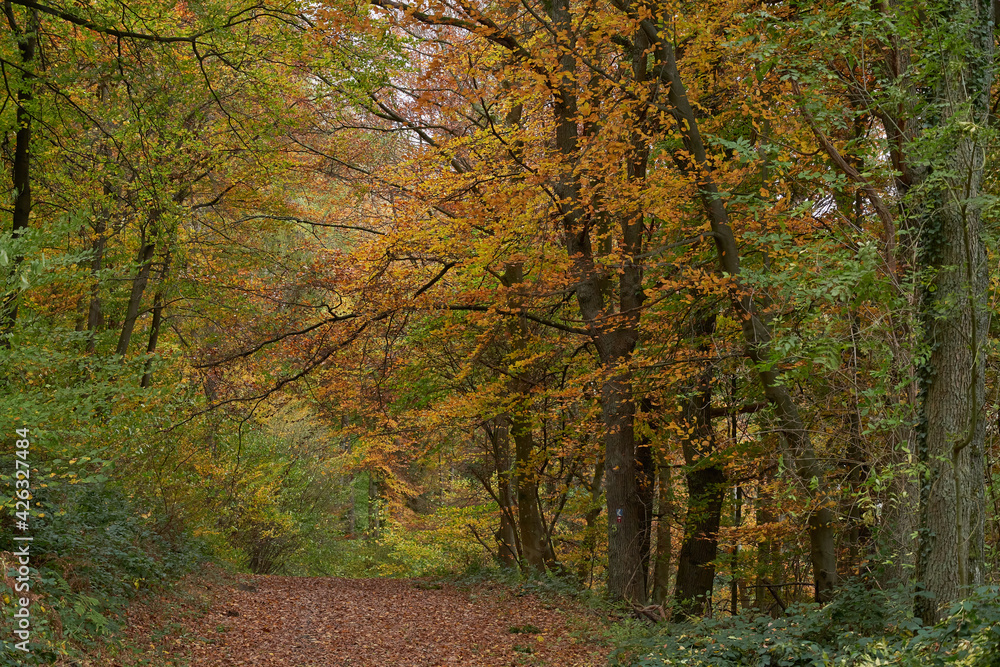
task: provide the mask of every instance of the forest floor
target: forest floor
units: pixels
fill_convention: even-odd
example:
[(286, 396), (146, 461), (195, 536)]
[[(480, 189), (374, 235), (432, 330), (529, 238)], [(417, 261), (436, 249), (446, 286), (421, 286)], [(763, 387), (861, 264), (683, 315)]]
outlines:
[(605, 619), (568, 599), (527, 596), (500, 584), (483, 584), (471, 589), (452, 584), (400, 579), (354, 579), (235, 575), (212, 568), (184, 580), (173, 592), (134, 603), (128, 610), (126, 651), (115, 656), (96, 656), (93, 664), (120, 667), (137, 665), (205, 667), (251, 665), (262, 667), (430, 667), (434, 666), (501, 667), (515, 666), (600, 667), (607, 665), (609, 649)]

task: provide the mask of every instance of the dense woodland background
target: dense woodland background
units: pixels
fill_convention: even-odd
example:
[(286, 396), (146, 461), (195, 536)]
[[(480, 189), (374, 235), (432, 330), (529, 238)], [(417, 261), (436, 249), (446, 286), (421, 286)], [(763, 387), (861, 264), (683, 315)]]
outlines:
[[(874, 656), (873, 642), (845, 645), (838, 637), (884, 636), (885, 659), (988, 660), (1000, 612), (988, 600), (1000, 558), (1000, 422), (996, 312), (997, 147), (993, 5), (985, 0), (902, 2), (487, 0), (268, 2), (6, 1), (0, 47), (0, 147), (5, 191), (0, 259), (5, 505), (0, 546), (12, 552), (14, 429), (30, 429), (43, 662), (115, 632), (115, 608), (136, 592), (171, 579), (198, 556), (223, 558), (259, 574), (432, 576), (497, 567), (553, 576), (569, 589), (592, 591), (646, 620), (714, 618), (701, 632), (705, 646), (657, 641), (635, 664), (659, 665), (727, 642), (758, 653), (761, 614), (794, 635), (815, 620), (828, 634), (807, 637), (820, 650)], [(912, 647), (950, 634), (958, 653)], [(806, 613), (800, 626), (772, 620)]]

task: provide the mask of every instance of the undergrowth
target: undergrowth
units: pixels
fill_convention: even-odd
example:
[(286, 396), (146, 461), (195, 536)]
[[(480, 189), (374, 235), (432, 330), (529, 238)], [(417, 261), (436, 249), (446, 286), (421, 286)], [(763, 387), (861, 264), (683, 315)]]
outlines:
[[(113, 642), (121, 626), (121, 613), (127, 603), (143, 590), (158, 591), (207, 557), (202, 544), (158, 521), (151, 513), (142, 514), (124, 494), (103, 482), (71, 486), (47, 503), (41, 496), (38, 503), (48, 510), (32, 517), (30, 551), (29, 592), (16, 591), (19, 564), (13, 553), (20, 544), (15, 542), (10, 527), (0, 532), (2, 566), (5, 574), (0, 586), (5, 612), (0, 623), (0, 640), (3, 646), (0, 667), (29, 664), (47, 665), (79, 655), (98, 644)], [(30, 625), (29, 654), (16, 648), (14, 608), (19, 598), (29, 596)]]
[(995, 587), (984, 587), (950, 609), (946, 618), (935, 626), (922, 626), (910, 611), (910, 598), (904, 590), (888, 593), (856, 585), (843, 590), (834, 602), (823, 607), (812, 605), (789, 607), (787, 615), (781, 618), (738, 616), (661, 626), (620, 645), (614, 657), (614, 664), (631, 667), (661, 667), (683, 665), (706, 667), (875, 667), (887, 666), (914, 667), (1000, 667), (1000, 591)]

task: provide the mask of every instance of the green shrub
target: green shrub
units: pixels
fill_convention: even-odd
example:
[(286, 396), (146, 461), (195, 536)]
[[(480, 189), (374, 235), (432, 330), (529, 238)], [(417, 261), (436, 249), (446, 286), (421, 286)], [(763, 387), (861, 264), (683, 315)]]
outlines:
[(901, 591), (889, 594), (856, 586), (844, 590), (834, 602), (824, 607), (812, 605), (789, 609), (788, 615), (779, 619), (742, 616), (680, 624), (620, 647), (616, 655), (617, 664), (635, 667), (662, 667), (680, 665), (712, 667), (867, 667), (894, 665), (906, 667), (1000, 667), (1000, 591), (995, 587), (985, 587), (953, 607), (944, 621), (932, 627), (922, 627), (909, 612), (909, 597)]
[[(4, 598), (6, 611), (0, 625), (3, 653), (0, 657), (0, 667), (24, 664), (52, 664), (59, 656), (74, 655), (77, 651), (111, 639), (120, 627), (119, 613), (127, 602), (141, 590), (160, 587), (163, 583), (175, 579), (204, 557), (201, 544), (183, 536), (165, 537), (166, 531), (148, 514), (143, 518), (125, 495), (102, 481), (66, 486), (51, 494), (41, 487), (35, 501), (46, 510), (32, 519), (31, 567), (30, 580), (32, 596), (30, 654), (15, 650), (10, 603), (24, 593), (15, 593), (7, 581), (0, 584), (0, 597)], [(9, 529), (0, 535), (3, 550), (12, 552), (14, 543)]]

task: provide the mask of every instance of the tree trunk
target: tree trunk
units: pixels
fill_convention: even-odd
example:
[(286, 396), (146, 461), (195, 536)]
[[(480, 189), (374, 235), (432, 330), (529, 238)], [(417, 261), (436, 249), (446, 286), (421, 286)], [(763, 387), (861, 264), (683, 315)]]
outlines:
[[(682, 447), (685, 459), (685, 476), (688, 488), (688, 507), (684, 522), (684, 535), (678, 561), (675, 595), (681, 613), (687, 616), (699, 616), (705, 613), (706, 602), (711, 601), (715, 574), (715, 561), (718, 551), (718, 536), (726, 487), (726, 478), (721, 463), (715, 459), (715, 437), (711, 414), (712, 390), (712, 370), (710, 364), (701, 374), (693, 394), (685, 400), (682, 412), (682, 426), (687, 432), (682, 438)], [(699, 317), (695, 325), (695, 336), (709, 335), (714, 329), (714, 317)]]
[[(531, 403), (530, 384), (525, 376), (527, 369), (521, 368), (511, 382), (511, 391), (516, 398), (515, 406), (508, 416), (510, 434), (514, 441), (514, 469), (517, 505), (517, 515), (521, 549), (521, 557), (528, 568), (537, 572), (545, 572), (549, 553), (548, 538), (539, 503), (536, 451), (530, 411)], [(517, 360), (524, 356), (529, 328), (525, 316), (511, 317), (508, 324), (511, 340), (511, 349)], [(505, 287), (512, 291), (508, 299), (508, 306), (513, 310), (519, 310), (521, 299), (514, 293), (523, 281), (523, 266), (518, 263), (506, 264), (501, 280)]]
[[(159, 289), (155, 294), (152, 312), (152, 319), (147, 347), (147, 355), (154, 355), (156, 350), (162, 318), (163, 304), (163, 293)], [(148, 388), (151, 384), (153, 360), (149, 357), (144, 364), (144, 373), (140, 382), (140, 387), (144, 388)]]
[(583, 550), (588, 556), (587, 560), (581, 562), (578, 572), (578, 578), (581, 582), (588, 582), (588, 589), (592, 583), (591, 577), (596, 556), (597, 537), (599, 528), (597, 522), (602, 510), (600, 503), (600, 497), (602, 493), (605, 464), (603, 453), (601, 453), (595, 465), (593, 478), (589, 489), (590, 495), (590, 504), (585, 516), (586, 527), (583, 542)]
[[(731, 602), (731, 615), (736, 616), (738, 613), (738, 603), (740, 590), (742, 589), (742, 580), (738, 577), (739, 559), (739, 543), (737, 540), (733, 545), (731, 555), (731, 582), (730, 586)], [(734, 497), (734, 528), (738, 530), (742, 525), (742, 517), (743, 495), (742, 486), (736, 486)]]
[(984, 523), (984, 434), (985, 353), (989, 320), (987, 305), (988, 274), (980, 201), (985, 149), (979, 128), (989, 125), (993, 59), (993, 4), (984, 0), (951, 0), (938, 7), (940, 30), (947, 30), (950, 39), (935, 45), (934, 59), (940, 70), (927, 73), (934, 90), (923, 126), (928, 129), (910, 155), (911, 159), (926, 159), (927, 144), (936, 152), (923, 179), (925, 190), (919, 209), (918, 263), (931, 283), (921, 292), (920, 310), (925, 346), (930, 355), (918, 369), (920, 409), (917, 432), (918, 458), (923, 467), (920, 494), (920, 525), (916, 576), (919, 593), (914, 610), (927, 624), (939, 620), (941, 607), (962, 598), (983, 581)]
[(503, 419), (496, 419), (494, 428), (487, 427), (487, 435), (493, 447), (497, 473), (498, 487), (497, 495), (500, 508), (500, 527), (496, 534), (497, 542), (497, 551), (501, 565), (514, 568), (520, 560), (520, 549), (516, 526), (516, 509), (511, 482), (511, 459), (509, 449), (509, 439), (506, 426)]
[(151, 272), (152, 260), (156, 246), (157, 226), (160, 215), (159, 210), (154, 210), (151, 215), (148, 228), (144, 230), (143, 239), (137, 258), (138, 269), (133, 282), (122, 329), (116, 349), (116, 354), (122, 357), (126, 355), (138, 316), (143, 295)]
[(209, 410), (206, 421), (206, 443), (213, 456), (217, 456), (219, 452), (219, 444), (218, 433), (221, 420), (220, 409), (211, 409), (218, 396), (221, 372), (218, 367), (208, 369), (203, 379), (203, 389)]
[(357, 528), (357, 512), (356, 503), (357, 490), (355, 484), (355, 479), (353, 475), (345, 476), (349, 491), (350, 497), (347, 520), (347, 534), (353, 539), (355, 536)]
[[(508, 568), (516, 567), (519, 560), (515, 524), (511, 517), (512, 506), (508, 506), (501, 510), (501, 523), (497, 538), (498, 553), (501, 565)], [(510, 501), (510, 486), (507, 482), (501, 490), (505, 494)]]
[[(581, 315), (593, 337), (604, 371), (601, 394), (601, 411), (604, 430), (609, 547), (608, 552), (608, 596), (613, 600), (629, 600), (641, 603), (646, 599), (646, 577), (643, 568), (644, 521), (646, 512), (637, 480), (635, 417), (631, 370), (628, 365), (638, 339), (638, 324), (643, 298), (641, 252), (644, 228), (641, 209), (623, 218), (620, 250), (624, 258), (619, 281), (619, 311), (616, 315), (605, 310), (605, 293), (608, 273), (595, 264), (588, 220), (577, 175), (570, 169), (562, 173), (553, 185), (563, 229), (564, 247), (572, 262), (570, 270)], [(576, 56), (568, 49), (559, 56), (558, 82), (553, 101), (556, 146), (568, 166), (576, 164), (579, 134), (576, 92)], [(571, 35), (573, 23), (568, 0), (552, 0), (550, 18), (558, 30)], [(627, 166), (630, 179), (641, 180), (645, 174), (648, 149), (641, 148), (630, 156)], [(632, 140), (641, 146), (641, 136)]]
[[(656, 480), (656, 472), (652, 449), (646, 436), (638, 439), (636, 450), (636, 462), (637, 484), (642, 512), (640, 520), (642, 533), (641, 558), (641, 566), (646, 589), (649, 590), (651, 574), (650, 569), (654, 511), (654, 504)], [(651, 402), (645, 398), (642, 402), (644, 412), (649, 414), (652, 410)]]
[[(718, 554), (718, 535), (727, 479), (718, 465), (710, 465), (690, 472), (686, 476), (689, 489), (689, 506), (685, 518), (684, 531), (685, 535), (678, 558), (678, 564), (675, 594), (681, 612), (686, 616), (702, 616), (706, 610), (706, 604), (712, 597), (715, 574), (715, 560)], [(697, 465), (697, 458), (692, 465)]]
[[(156, 352), (159, 334), (162, 322), (166, 284), (168, 278), (171, 259), (171, 251), (168, 247), (164, 260), (163, 268), (159, 277), (160, 282), (154, 298), (151, 323), (146, 355), (152, 356)], [(145, 363), (144, 374), (139, 385), (143, 388), (148, 388), (151, 384), (153, 360), (149, 357)]]
[(638, 603), (645, 602), (646, 585), (642, 559), (642, 552), (645, 535), (643, 524), (645, 512), (638, 485), (635, 455), (634, 420), (634, 404), (632, 400), (630, 371), (623, 371), (605, 382), (602, 394), (602, 414), (604, 418), (606, 462), (606, 484), (609, 536), (608, 557), (609, 561), (608, 586), (610, 598), (617, 600), (623, 599)]
[[(38, 31), (40, 26), (37, 10), (28, 10), (28, 23), (23, 31), (17, 23), (12, 10), (9, 5), (6, 12), (10, 30), (16, 37), (21, 63), (24, 68), (21, 74), (17, 94), (15, 153), (12, 168), (12, 186), (14, 201), (12, 220), (12, 240), (18, 240), (27, 228), (32, 208), (32, 194), (30, 172), (30, 149), (32, 137), (31, 114), (27, 107), (33, 100), (31, 66), (35, 57)], [(18, 287), (13, 287), (0, 306), (0, 345), (10, 347), (10, 338), (18, 316)], [(16, 273), (24, 258), (19, 251), (13, 259), (11, 273)]]
[(871, 532), (864, 517), (859, 499), (864, 492), (864, 487), (870, 472), (870, 465), (866, 462), (861, 430), (861, 420), (855, 403), (847, 416), (849, 435), (846, 464), (849, 468), (848, 480), (851, 490), (850, 506), (845, 513), (848, 518), (848, 530), (845, 531), (844, 538), (847, 543), (848, 556), (846, 566), (847, 577), (862, 575), (867, 552), (870, 546)]
[(368, 494), (367, 511), (368, 525), (367, 536), (369, 540), (375, 540), (379, 537), (380, 531), (379, 511), (380, 493), (377, 476), (374, 472), (368, 471)]
[(530, 421), (512, 415), (511, 420), (511, 430), (515, 445), (515, 477), (518, 525), (523, 560), (528, 568), (537, 572), (544, 572), (546, 568), (546, 548), (547, 536), (539, 508), (538, 481), (533, 460), (534, 444)]
[[(651, 456), (649, 459), (639, 458), (638, 468), (640, 501), (643, 511), (641, 519), (642, 529), (641, 563), (644, 585), (649, 593), (652, 587), (652, 555), (654, 520), (655, 479), (655, 468)], [(640, 448), (640, 455), (644, 449)]]
[(100, 296), (100, 273), (103, 268), (103, 260), (107, 239), (105, 235), (107, 227), (105, 218), (100, 213), (94, 229), (94, 236), (92, 244), (91, 276), (94, 282), (91, 291), (86, 326), (88, 333), (86, 352), (93, 354), (96, 350), (96, 336), (104, 321)]
[[(774, 555), (771, 537), (764, 537), (757, 542), (757, 569), (755, 585), (755, 606), (762, 614), (774, 606), (774, 601), (765, 583), (773, 578), (773, 569)], [(768, 505), (769, 499), (762, 496), (762, 492), (758, 491), (756, 518), (757, 526), (764, 526), (775, 522), (775, 517)], [(762, 477), (758, 489), (762, 489), (765, 481)]]
[(665, 461), (661, 461), (658, 470), (658, 500), (657, 509), (658, 517), (656, 527), (656, 552), (654, 560), (653, 575), (652, 600), (654, 604), (663, 604), (667, 599), (669, 592), (670, 569), (672, 550), (671, 524), (674, 512), (671, 469), (671, 465)]

